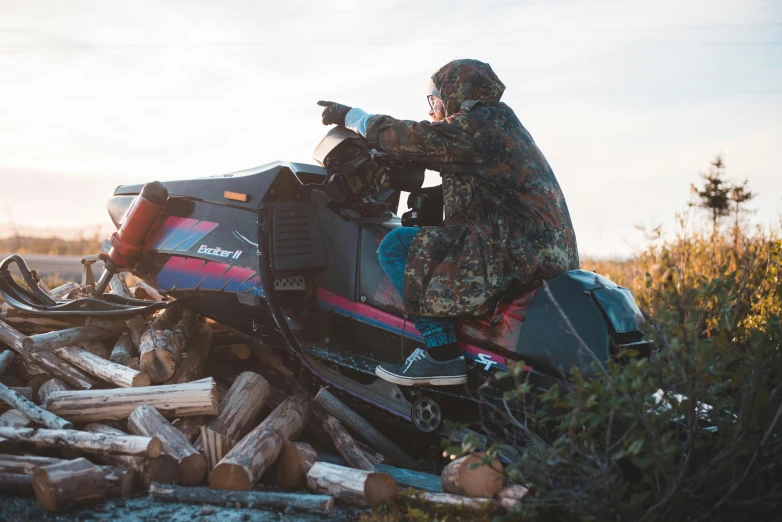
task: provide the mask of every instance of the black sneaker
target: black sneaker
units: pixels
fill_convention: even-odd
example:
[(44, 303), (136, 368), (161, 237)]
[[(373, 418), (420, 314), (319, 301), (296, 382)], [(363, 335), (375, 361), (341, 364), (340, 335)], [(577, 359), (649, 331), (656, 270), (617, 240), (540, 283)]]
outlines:
[(467, 383), (466, 369), (463, 356), (447, 361), (434, 361), (425, 350), (418, 348), (409, 356), (403, 364), (382, 364), (377, 366), (375, 374), (382, 379), (403, 386), (444, 385), (455, 385)]

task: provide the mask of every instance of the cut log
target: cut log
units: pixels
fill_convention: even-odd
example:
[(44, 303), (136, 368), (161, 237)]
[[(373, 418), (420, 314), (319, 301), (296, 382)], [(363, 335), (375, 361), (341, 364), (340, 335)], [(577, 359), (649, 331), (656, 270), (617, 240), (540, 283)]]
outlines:
[(38, 287), (51, 297), (54, 297), (52, 291), (48, 287), (48, 286), (35, 269), (30, 269), (30, 274), (33, 279), (36, 283)]
[(517, 484), (513, 484), (505, 487), (497, 494), (495, 498), (506, 512), (511, 512), (517, 509), (520, 505), (523, 498), (527, 496), (529, 490), (528, 488)]
[(53, 392), (48, 396), (46, 407), (49, 411), (73, 422), (88, 422), (108, 420), (121, 420), (126, 418), (140, 405), (153, 406), (165, 416), (171, 418), (199, 415), (215, 415), (217, 411), (216, 383), (210, 378), (184, 384), (103, 390), (75, 391), (65, 391)]
[(132, 469), (127, 469), (111, 466), (99, 466), (104, 475), (107, 486), (107, 495), (112, 496), (118, 496), (127, 497), (131, 495), (138, 480), (136, 471)]
[(129, 298), (133, 297), (128, 287), (124, 276), (120, 273), (115, 273), (112, 277), (109, 284), (110, 284), (111, 292), (116, 295)]
[(38, 403), (44, 406), (50, 394), (56, 391), (68, 391), (74, 389), (59, 378), (53, 378), (44, 382), (41, 386), (38, 392)]
[(472, 497), (485, 498), (493, 498), (502, 488), (502, 464), (497, 460), (492, 461), (490, 465), (482, 465), (483, 453), (474, 453), (456, 459), (448, 464), (443, 470), (441, 476), (441, 484), (444, 492)]
[(195, 449), (187, 440), (182, 433), (177, 430), (152, 406), (139, 406), (128, 416), (128, 428), (131, 433), (148, 437), (155, 436), (160, 439), (164, 453), (176, 459), (182, 471), (180, 479), (184, 485), (195, 485), (200, 483), (206, 473), (207, 459)]
[(27, 386), (31, 388), (32, 393), (32, 397), (35, 403), (39, 403), (38, 396), (40, 388), (43, 384), (49, 380), (53, 379), (53, 376), (46, 374), (42, 374), (36, 376), (32, 378), (27, 382)]
[(212, 416), (192, 416), (190, 417), (177, 418), (171, 424), (177, 429), (198, 449), (201, 443), (195, 445), (195, 441), (199, 439), (201, 435), (201, 427), (210, 425), (208, 424), (215, 418)]
[(416, 493), (414, 498), (422, 502), (429, 504), (434, 504), (442, 506), (449, 506), (479, 510), (485, 509), (489, 505), (497, 505), (493, 499), (468, 497), (449, 493), (441, 493), (422, 491)]
[(153, 287), (142, 280), (139, 280), (136, 284), (136, 288), (144, 291), (148, 298), (152, 300), (159, 301), (163, 301), (163, 297), (158, 290)]
[(33, 421), (31, 420), (19, 411), (15, 409), (11, 409), (0, 415), (0, 426), (19, 427), (27, 427), (33, 424)]
[(106, 497), (107, 487), (105, 475), (100, 468), (83, 458), (54, 464), (37, 469), (33, 475), (33, 487), (36, 498), (41, 506), (46, 510), (50, 512), (62, 511), (74, 507), (100, 502)]
[[(136, 474), (141, 480), (145, 488), (149, 487), (151, 483), (156, 482), (166, 484), (178, 483), (180, 478), (181, 470), (176, 460), (170, 456), (162, 453), (157, 458), (149, 459), (124, 455), (107, 454), (97, 455), (97, 459), (106, 464), (124, 469), (134, 470)], [(89, 432), (117, 436), (126, 436), (127, 434), (116, 428), (101, 423), (89, 423), (83, 428)]]
[(238, 507), (253, 509), (264, 508), (274, 508), (282, 510), (290, 506), (296, 510), (326, 514), (330, 513), (333, 508), (334, 501), (333, 497), (326, 495), (248, 491), (218, 491), (208, 488), (190, 488), (153, 484), (149, 490), (150, 498), (160, 501), (193, 504), (208, 504), (220, 506), (231, 505)]
[(122, 436), (116, 436), (72, 430), (59, 430), (9, 427), (0, 427), (0, 437), (19, 442), (30, 443), (43, 448), (53, 448), (74, 449), (87, 453), (127, 455), (154, 458), (158, 457), (162, 450), (162, 445), (158, 437)]
[(58, 299), (62, 299), (66, 296), (73, 290), (79, 288), (79, 284), (75, 282), (71, 281), (52, 289), (52, 296)]
[(352, 438), (337, 419), (331, 415), (326, 414), (322, 421), (322, 425), (325, 431), (329, 434), (336, 449), (351, 467), (371, 472), (376, 472), (375, 466), (357, 446)]
[(150, 380), (146, 374), (133, 370), (125, 366), (107, 360), (97, 356), (79, 347), (65, 347), (53, 351), (57, 356), (66, 361), (81, 369), (89, 374), (123, 388), (150, 386)]
[(201, 428), (201, 436), (202, 450), (207, 459), (207, 468), (209, 472), (214, 468), (235, 445), (236, 441), (203, 426)]
[[(252, 428), (257, 421), (262, 409), (266, 403), (270, 393), (270, 385), (262, 376), (252, 372), (243, 372), (236, 379), (231, 386), (224, 400), (220, 403), (216, 418), (209, 424), (208, 428), (229, 438), (238, 441), (242, 439)], [(201, 441), (197, 441), (195, 445), (199, 449)]]
[(27, 351), (24, 346), (25, 336), (3, 321), (0, 321), (0, 342), (4, 343), (17, 352), (25, 353)]
[(306, 443), (298, 442), (288, 442), (283, 447), (276, 465), (276, 473), (277, 483), (281, 486), (287, 488), (299, 488), (306, 485), (306, 474), (310, 469), (318, 460), (318, 456), (312, 446)]
[(16, 494), (28, 494), (33, 491), (32, 484), (33, 479), (32, 475), (10, 473), (4, 472), (0, 472), (0, 492)]
[(31, 354), (29, 358), (36, 366), (41, 368), (44, 372), (59, 378), (74, 388), (80, 390), (89, 390), (97, 384), (98, 380), (91, 376), (67, 363), (54, 354), (49, 352)]
[[(0, 455), (0, 473), (5, 473), (22, 475), (26, 475), (30, 477), (30, 486), (27, 492), (32, 492), (32, 476), (37, 469), (43, 467), (66, 462), (66, 460), (54, 458), (25, 455)], [(112, 466), (100, 466), (107, 481), (109, 495), (115, 495), (128, 496), (133, 489), (136, 478), (136, 472), (133, 470), (127, 470)]]
[(0, 354), (0, 375), (4, 374), (11, 366), (14, 360), (15, 356), (14, 352), (11, 350), (6, 350)]
[(135, 357), (128, 360), (127, 365), (130, 368), (137, 371), (140, 371), (139, 361), (138, 357)]
[(139, 342), (139, 362), (141, 370), (148, 375), (152, 381), (157, 383), (166, 381), (174, 374), (180, 354), (184, 351), (189, 335), (189, 330), (194, 324), (193, 314), (188, 311), (182, 312), (182, 317), (175, 327), (169, 326), (174, 310), (169, 314), (165, 313), (177, 307), (169, 307), (157, 318), (153, 321), (149, 328), (144, 331)]
[(173, 375), (165, 384), (172, 384), (190, 382), (204, 377), (206, 363), (210, 352), (212, 339), (212, 331), (210, 326), (201, 322), (196, 328), (196, 332), (190, 338), (187, 345), (187, 352), (182, 354), (183, 360), (180, 361)]
[(228, 345), (216, 346), (212, 349), (219, 356), (237, 360), (245, 360), (249, 358), (252, 352), (250, 346), (246, 344), (230, 344)]
[(398, 491), (396, 483), (392, 477), (388, 474), (354, 469), (321, 462), (316, 462), (307, 473), (307, 484), (311, 490), (331, 495), (340, 500), (351, 503), (378, 505), (394, 500), (397, 496)]
[(416, 489), (434, 492), (442, 492), (441, 480), (439, 476), (433, 474), (399, 468), (377, 463), (376, 467), (379, 472), (387, 473), (392, 476), (399, 486), (404, 487), (412, 487)]
[(364, 441), (384, 455), (390, 458), (397, 466), (406, 467), (411, 467), (415, 462), (413, 458), (364, 419), (338, 399), (325, 388), (321, 388), (314, 400), (329, 413), (345, 424), (348, 428), (365, 440)]
[(129, 330), (135, 349), (133, 357), (137, 357), (140, 344), (140, 338), (147, 326), (146, 321), (140, 316), (136, 316), (126, 321), (126, 324)]
[(119, 364), (126, 365), (131, 358), (137, 357), (138, 353), (136, 346), (134, 345), (132, 336), (130, 332), (123, 332), (114, 346), (110, 355), (110, 360), (115, 363)]
[[(9, 387), (9, 389), (15, 392), (25, 398), (31, 401), (33, 396), (31, 387)], [(8, 404), (4, 402), (0, 401), (0, 412), (7, 412), (13, 410), (13, 407)]]
[[(84, 326), (78, 327), (30, 336), (23, 340), (23, 345), (24, 351), (28, 353), (50, 351), (66, 346), (78, 345), (90, 341), (101, 341), (118, 335), (118, 329), (108, 327), (111, 323), (102, 323), (106, 327)], [(120, 322), (116, 328), (126, 329), (125, 324)]]
[(260, 424), (243, 438), (215, 467), (209, 477), (210, 486), (217, 489), (229, 489), (248, 490), (252, 488), (262, 475), (276, 460), (284, 444), (301, 432), (307, 420), (310, 406), (307, 398), (302, 396), (293, 396), (284, 401)]
[(14, 408), (27, 417), (32, 421), (52, 429), (69, 429), (73, 427), (73, 424), (65, 420), (50, 412), (40, 408), (31, 401), (2, 384), (0, 384), (0, 399)]

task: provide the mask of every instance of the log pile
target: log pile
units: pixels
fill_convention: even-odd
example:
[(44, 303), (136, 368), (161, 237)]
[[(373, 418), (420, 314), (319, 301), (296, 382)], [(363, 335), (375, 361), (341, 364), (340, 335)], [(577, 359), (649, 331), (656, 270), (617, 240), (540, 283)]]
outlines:
[[(476, 453), (451, 461), (440, 476), (411, 470), (417, 463), (411, 455), (325, 388), (312, 394), (297, 382), (297, 374), (280, 355), (258, 342), (194, 312), (141, 281), (129, 289), (121, 275), (111, 279), (112, 293), (171, 303), (150, 317), (138, 316), (126, 321), (36, 317), (3, 304), (0, 322), (0, 492), (34, 494), (41, 507), (52, 513), (102, 502), (108, 497), (145, 493), (157, 501), (272, 509), (292, 508), (315, 513), (329, 513), (338, 502), (371, 506), (395, 500), (399, 491), (412, 487), (416, 498), (424, 503), (479, 508), (487, 502), (511, 511), (528, 492), (521, 485), (503, 485), (502, 465)], [(74, 282), (50, 291), (58, 299), (84, 294)], [(253, 491), (261, 483), (265, 484), (263, 491)]]

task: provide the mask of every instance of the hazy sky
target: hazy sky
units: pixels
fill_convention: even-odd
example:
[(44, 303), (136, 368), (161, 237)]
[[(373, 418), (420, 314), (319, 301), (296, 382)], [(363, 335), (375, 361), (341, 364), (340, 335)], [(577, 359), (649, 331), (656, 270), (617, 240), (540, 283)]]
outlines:
[(11, 215), (18, 224), (62, 228), (109, 222), (104, 202), (116, 185), (226, 173), (277, 160), (308, 161), (323, 132), (316, 100), (327, 99), (402, 118), (426, 119), (425, 91), (430, 73), (453, 58), (470, 57), (488, 61), (508, 88), (503, 99), (513, 108), (547, 156), (566, 194), (582, 252), (593, 255), (627, 254), (644, 241), (635, 224), (673, 227), (674, 213), (687, 203), (689, 186), (717, 153), (723, 153), (731, 177), (748, 180), (759, 196), (753, 203), (757, 223), (778, 223), (782, 200), (782, 3), (777, 0), (587, 0), (372, 2), (346, 0), (258, 2), (244, 1), (0, 1), (0, 224)]

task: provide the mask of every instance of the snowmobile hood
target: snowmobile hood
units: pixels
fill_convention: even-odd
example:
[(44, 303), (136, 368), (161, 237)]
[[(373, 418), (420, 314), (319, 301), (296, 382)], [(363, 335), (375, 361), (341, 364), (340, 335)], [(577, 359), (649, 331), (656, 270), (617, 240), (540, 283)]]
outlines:
[(499, 103), (506, 86), (501, 82), (489, 64), (473, 59), (459, 59), (450, 62), (439, 69), (431, 76), (431, 83), (439, 93), (445, 107), (446, 117), (460, 112), (462, 104), (466, 102), (481, 102), (487, 105)]

